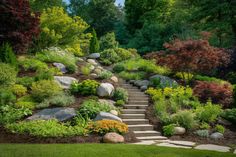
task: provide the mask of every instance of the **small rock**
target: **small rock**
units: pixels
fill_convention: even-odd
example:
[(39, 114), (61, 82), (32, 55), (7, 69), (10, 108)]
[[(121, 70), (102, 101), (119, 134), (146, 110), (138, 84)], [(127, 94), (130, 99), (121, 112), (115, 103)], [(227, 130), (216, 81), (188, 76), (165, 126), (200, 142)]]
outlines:
[(134, 82), (134, 85), (139, 87), (144, 86), (148, 86), (150, 82), (147, 80), (138, 80)]
[(85, 61), (81, 58), (78, 58), (79, 63), (80, 62), (81, 62)]
[(89, 75), (95, 78), (99, 77), (98, 76), (97, 74), (93, 73), (92, 73)]
[(118, 78), (116, 76), (112, 76), (110, 79), (115, 83), (118, 83)]
[(186, 133), (186, 129), (182, 127), (175, 127), (174, 130), (174, 134), (177, 135), (182, 135)]
[(107, 133), (103, 138), (103, 142), (106, 143), (124, 143), (125, 139), (124, 141), (124, 137), (114, 132), (110, 133)]
[(149, 88), (146, 86), (141, 86), (140, 90), (141, 88), (141, 91), (145, 91)]
[(218, 132), (214, 132), (216, 133), (212, 133), (210, 136), (210, 138), (216, 140), (224, 138), (223, 134)]
[(108, 83), (101, 83), (97, 90), (97, 92), (98, 96), (105, 97), (111, 97), (114, 91), (114, 86), (112, 84)]
[(33, 115), (27, 118), (27, 120), (44, 120), (57, 119), (59, 121), (65, 121), (70, 119), (77, 115), (75, 109), (73, 108), (67, 108), (57, 107), (59, 108), (45, 109), (44, 109)]
[(102, 70), (97, 68), (94, 70), (94, 73), (99, 74), (103, 71)]
[(104, 68), (100, 66), (97, 66), (97, 69), (104, 70)]
[(100, 58), (100, 53), (93, 53), (89, 55), (88, 58), (91, 59), (95, 59)]
[(64, 89), (69, 89), (72, 83), (74, 82), (78, 82), (76, 78), (65, 76), (54, 76), (55, 81)]
[(195, 147), (195, 149), (202, 150), (208, 150), (222, 152), (229, 152), (230, 151), (230, 147), (216, 145), (210, 144), (202, 144), (204, 145), (199, 145)]
[(91, 64), (96, 66), (97, 65), (99, 64), (93, 59), (88, 59), (87, 62)]
[(129, 82), (130, 84), (134, 84), (136, 80), (130, 80)]
[(218, 123), (225, 126), (229, 126), (233, 124), (227, 120), (226, 120), (222, 118), (221, 117), (218, 121)]
[(118, 112), (115, 110), (111, 110), (110, 113), (116, 116), (118, 116)]
[(53, 65), (63, 73), (67, 73), (68, 72), (65, 65), (61, 63), (53, 63)]
[(93, 120), (97, 121), (106, 119), (109, 120), (115, 120), (121, 122), (122, 122), (122, 119), (110, 113), (104, 112), (99, 112), (95, 119)]

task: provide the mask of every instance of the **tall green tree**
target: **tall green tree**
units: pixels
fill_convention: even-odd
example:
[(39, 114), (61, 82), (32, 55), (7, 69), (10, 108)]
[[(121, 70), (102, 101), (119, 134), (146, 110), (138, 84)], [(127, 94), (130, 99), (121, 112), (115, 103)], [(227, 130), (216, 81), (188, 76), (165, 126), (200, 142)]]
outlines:
[(195, 6), (196, 8), (192, 15), (192, 19), (195, 23), (195, 26), (198, 28), (210, 31), (212, 34), (216, 35), (217, 41), (216, 39), (215, 44), (218, 46), (222, 46), (226, 47), (234, 45), (236, 45), (236, 1), (234, 0), (185, 0), (187, 1), (191, 4)]
[(114, 30), (115, 23), (117, 20), (117, 8), (115, 5), (115, 0), (91, 0), (89, 4), (88, 15), (89, 13), (90, 21), (87, 22), (96, 30), (99, 37), (109, 32)]
[(67, 7), (69, 14), (73, 16), (79, 16), (85, 20), (85, 21), (89, 21), (89, 17), (88, 12), (89, 4), (90, 0), (70, 0), (69, 3), (69, 5)]
[(64, 7), (65, 9), (66, 5), (65, 2), (62, 0), (29, 0), (30, 2), (31, 9), (36, 12), (41, 12), (45, 9), (55, 7), (55, 6), (60, 7)]
[(99, 52), (100, 46), (99, 47), (99, 42), (97, 38), (97, 35), (95, 29), (93, 29), (92, 32), (92, 37), (90, 43), (90, 53), (95, 53)]

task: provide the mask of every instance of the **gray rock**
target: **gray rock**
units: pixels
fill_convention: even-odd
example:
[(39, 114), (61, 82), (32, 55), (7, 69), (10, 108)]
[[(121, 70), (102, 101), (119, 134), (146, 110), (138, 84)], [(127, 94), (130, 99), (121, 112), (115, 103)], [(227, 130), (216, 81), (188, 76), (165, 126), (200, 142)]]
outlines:
[(112, 84), (108, 83), (101, 83), (97, 90), (97, 92), (98, 96), (105, 97), (111, 97), (114, 91), (114, 86)]
[(98, 76), (97, 74), (93, 73), (92, 73), (89, 75), (95, 78), (99, 77)]
[(177, 148), (184, 148), (189, 149), (192, 147), (178, 145), (167, 143), (161, 143), (156, 145), (159, 146), (170, 147)]
[(218, 132), (214, 132), (216, 133), (212, 133), (210, 136), (210, 138), (215, 140), (222, 139), (224, 138), (223, 134)]
[(124, 141), (124, 137), (114, 132), (113, 133), (109, 133), (105, 134), (105, 136), (103, 138), (103, 142), (106, 143), (124, 143), (125, 139)]
[(114, 120), (122, 122), (122, 119), (110, 113), (104, 112), (100, 112), (96, 117), (94, 120), (97, 121), (106, 119), (109, 120)]
[(80, 62), (81, 62), (85, 61), (81, 58), (76, 59)]
[(195, 142), (187, 141), (170, 141), (167, 143), (171, 143), (172, 144), (184, 146), (191, 147), (195, 146), (197, 144)]
[(202, 150), (208, 150), (222, 152), (229, 152), (230, 151), (230, 147), (216, 145), (210, 144), (202, 144), (204, 145), (199, 145), (195, 147), (195, 149)]
[(233, 124), (227, 120), (223, 119), (224, 118), (219, 118), (218, 123), (225, 126), (229, 126)]
[(99, 64), (93, 59), (88, 59), (87, 62), (91, 64), (96, 66), (97, 65)]
[(100, 66), (97, 66), (97, 69), (104, 70), (104, 68)]
[(130, 84), (134, 84), (136, 80), (130, 80), (129, 82)]
[(27, 120), (44, 120), (57, 119), (59, 121), (65, 121), (70, 119), (77, 115), (75, 109), (73, 108), (63, 108), (59, 107), (61, 108), (44, 109), (33, 115), (27, 118)]
[(65, 65), (61, 63), (53, 63), (53, 65), (57, 68), (63, 73), (67, 73), (68, 72)]
[(89, 55), (88, 58), (91, 59), (95, 59), (100, 58), (100, 53), (93, 53)]
[(155, 75), (149, 78), (150, 81), (154, 79), (160, 79), (160, 84), (164, 87), (170, 86), (171, 87), (178, 85), (178, 83), (174, 80), (168, 77), (160, 75)]
[(72, 83), (74, 82), (78, 82), (79, 81), (75, 78), (66, 76), (54, 76), (55, 81), (64, 89), (69, 89)]
[(182, 135), (186, 133), (186, 129), (182, 127), (175, 127), (174, 130), (174, 135)]
[(149, 88), (146, 86), (141, 86), (140, 90), (141, 88), (141, 91), (145, 91)]
[(145, 86), (149, 86), (150, 82), (151, 81), (145, 80), (138, 80), (134, 82), (134, 85), (140, 87)]
[(98, 75), (98, 74), (102, 73), (102, 70), (97, 68), (93, 71), (93, 72)]

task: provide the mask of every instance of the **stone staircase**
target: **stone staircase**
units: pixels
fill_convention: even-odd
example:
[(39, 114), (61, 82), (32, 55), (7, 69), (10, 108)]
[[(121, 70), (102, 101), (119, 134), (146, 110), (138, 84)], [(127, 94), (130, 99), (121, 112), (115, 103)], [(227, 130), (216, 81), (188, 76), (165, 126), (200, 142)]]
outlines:
[(145, 118), (146, 108), (148, 107), (149, 103), (149, 98), (145, 93), (141, 92), (138, 88), (133, 86), (130, 84), (126, 83), (122, 83), (120, 86), (128, 91), (129, 95), (129, 100), (122, 110), (122, 114), (119, 116), (122, 118), (123, 122), (127, 124), (129, 128), (129, 131), (133, 131), (137, 139), (141, 141), (152, 140), (167, 140), (167, 138), (163, 136), (162, 137), (160, 132), (154, 130), (154, 126), (150, 124), (149, 125), (149, 120)]

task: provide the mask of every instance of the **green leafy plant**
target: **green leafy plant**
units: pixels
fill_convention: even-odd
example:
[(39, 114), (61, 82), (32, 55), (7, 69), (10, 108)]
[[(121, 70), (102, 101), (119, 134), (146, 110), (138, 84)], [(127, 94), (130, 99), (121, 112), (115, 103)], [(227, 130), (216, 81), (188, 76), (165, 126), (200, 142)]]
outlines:
[(124, 100), (117, 100), (115, 104), (117, 106), (121, 107), (125, 105), (125, 104)]
[(108, 79), (112, 77), (113, 76), (112, 72), (105, 70), (106, 71), (101, 71), (103, 72), (99, 73), (98, 78), (103, 79)]
[(25, 76), (23, 77), (17, 77), (16, 82), (16, 83), (24, 86), (28, 88), (31, 87), (32, 83), (35, 81), (34, 78), (34, 77)]
[(108, 33), (101, 37), (100, 40), (100, 46), (102, 51), (106, 49), (110, 49), (117, 48), (118, 46), (118, 42), (116, 41), (115, 34), (113, 31), (112, 33)]
[(82, 74), (87, 76), (91, 73), (91, 69), (90, 69), (89, 65), (85, 66), (82, 66), (81, 69)]
[(196, 118), (202, 122), (208, 122), (206, 123), (213, 122), (217, 119), (217, 118), (222, 112), (221, 106), (219, 105), (212, 104), (211, 102), (207, 102), (207, 104), (206, 105), (197, 107), (195, 112), (196, 114)]
[(54, 106), (65, 107), (75, 103), (75, 99), (74, 96), (70, 96), (69, 94), (62, 92), (54, 96), (52, 96), (46, 99), (35, 107), (39, 108), (43, 108), (51, 106)]
[(11, 87), (11, 91), (16, 95), (18, 96), (22, 96), (26, 95), (27, 91), (27, 88), (22, 85), (16, 84)]
[(84, 95), (96, 95), (96, 91), (98, 86), (99, 86), (99, 83), (98, 82), (94, 80), (88, 80), (90, 79), (86, 80), (85, 80), (80, 83), (73, 83), (71, 86), (70, 90), (72, 93)]
[(120, 63), (114, 65), (116, 66), (113, 67), (113, 71), (116, 73), (119, 73), (125, 70), (125, 66), (122, 64), (118, 64)]
[(83, 135), (87, 134), (87, 130), (86, 129), (79, 126), (69, 126), (63, 123), (60, 123), (56, 120), (46, 120), (48, 121), (42, 120), (38, 120), (34, 121), (25, 121), (17, 123), (10, 124), (6, 125), (6, 128), (10, 130), (12, 133), (25, 134), (29, 134), (33, 136), (42, 137), (67, 137), (72, 136)]
[(207, 130), (198, 130), (194, 132), (195, 134), (201, 137), (208, 138), (209, 136), (209, 131)]
[(228, 109), (224, 110), (221, 116), (227, 120), (228, 120), (233, 123), (236, 123), (236, 108), (232, 108), (234, 109)]
[(171, 124), (164, 126), (163, 129), (164, 136), (170, 136), (174, 135), (175, 129), (174, 131), (175, 125), (176, 124)]
[(16, 77), (17, 73), (14, 67), (10, 66), (9, 64), (1, 63), (0, 64), (0, 87), (6, 87), (12, 85), (16, 82)]
[(209, 130), (211, 127), (208, 123), (204, 122), (200, 124), (199, 128), (205, 130)]
[(89, 117), (87, 118), (94, 119), (96, 117), (99, 112), (103, 111), (104, 112), (108, 112), (115, 108), (113, 107), (108, 104), (104, 104), (94, 100), (89, 99), (91, 100), (87, 100), (83, 102), (78, 112), (78, 113), (84, 117)]
[(221, 125), (216, 125), (215, 127), (215, 131), (219, 132), (220, 133), (224, 134), (225, 130), (225, 127)]
[(178, 124), (183, 127), (187, 129), (191, 129), (196, 125), (196, 121), (194, 119), (194, 115), (192, 111), (184, 110), (182, 111), (180, 111), (173, 115), (172, 114), (172, 119), (174, 123)]
[(115, 92), (114, 90), (113, 99), (116, 101), (121, 100), (125, 102), (129, 101), (128, 100), (128, 92), (123, 88), (117, 87), (119, 88), (116, 88)]
[(90, 43), (90, 51), (88, 52), (93, 53), (98, 53), (100, 48), (99, 42), (97, 38), (97, 35), (95, 29), (92, 29), (92, 37)]
[(35, 58), (31, 57), (20, 56), (18, 59), (18, 62), (20, 66), (24, 68), (24, 70), (28, 71), (29, 70), (35, 70), (33, 71), (44, 69), (48, 69), (48, 68), (47, 64)]
[(15, 100), (16, 102), (16, 97), (12, 92), (12, 91), (4, 89), (0, 89), (0, 106), (5, 105), (10, 105), (14, 104)]
[(12, 66), (17, 68), (17, 60), (12, 48), (9, 43), (3, 43), (0, 47), (0, 62), (8, 63), (8, 64), (12, 65)]
[(7, 105), (3, 106), (0, 106), (0, 124), (6, 124), (16, 122), (14, 121), (19, 120), (24, 117), (32, 114), (32, 111), (30, 109), (26, 108), (17, 108), (17, 109), (11, 106)]
[(31, 92), (32, 96), (35, 100), (40, 102), (44, 100), (46, 98), (48, 98), (55, 95), (59, 94), (62, 90), (60, 86), (54, 81), (48, 80), (39, 80), (41, 81), (34, 82), (32, 85), (31, 90), (32, 90)]

